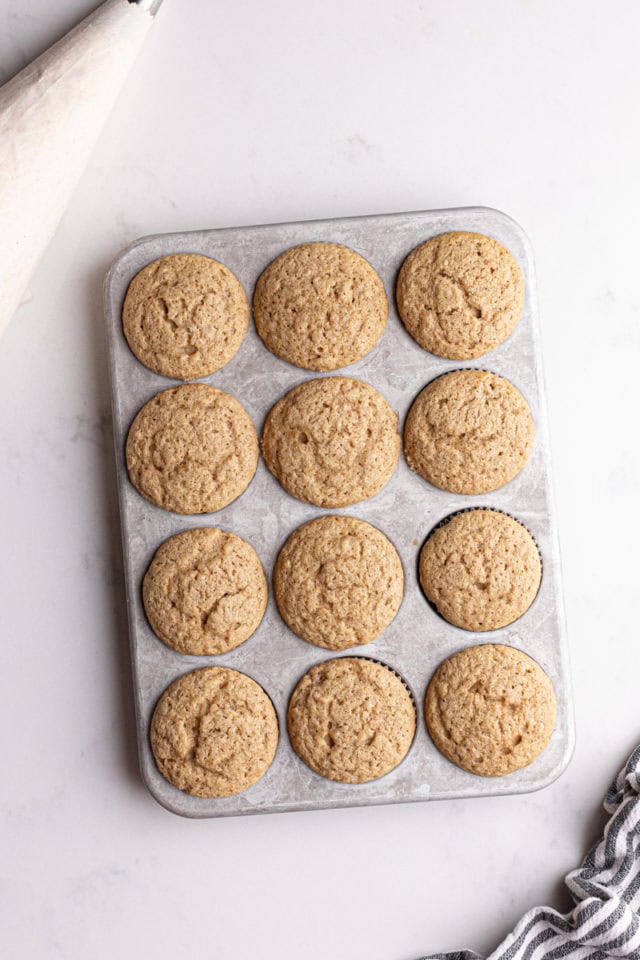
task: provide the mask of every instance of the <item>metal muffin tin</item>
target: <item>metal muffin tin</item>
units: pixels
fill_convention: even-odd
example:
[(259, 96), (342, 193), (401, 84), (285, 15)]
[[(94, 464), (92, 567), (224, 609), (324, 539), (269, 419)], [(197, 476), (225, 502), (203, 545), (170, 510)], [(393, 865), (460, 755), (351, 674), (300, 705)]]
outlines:
[[(564, 770), (571, 756), (574, 737), (558, 543), (550, 484), (550, 458), (540, 352), (533, 256), (526, 235), (512, 219), (493, 209), (479, 207), (211, 230), (151, 236), (135, 242), (114, 262), (105, 283), (105, 307), (111, 370), (113, 415), (140, 761), (143, 778), (156, 801), (176, 814), (197, 818), (529, 792), (547, 786)], [(217, 513), (191, 516), (168, 513), (146, 501), (129, 482), (124, 455), (127, 430), (140, 407), (159, 391), (178, 384), (144, 368), (131, 353), (121, 330), (121, 309), (129, 282), (144, 265), (167, 254), (193, 252), (216, 258), (235, 272), (250, 299), (259, 273), (284, 249), (303, 242), (320, 240), (345, 244), (363, 255), (381, 275), (390, 302), (389, 322), (379, 343), (365, 358), (334, 373), (360, 378), (378, 389), (398, 414), (401, 428), (412, 401), (426, 384), (439, 375), (460, 368), (486, 368), (508, 378), (527, 398), (537, 429), (533, 454), (523, 471), (504, 487), (481, 497), (457, 495), (436, 489), (408, 468), (403, 455), (389, 483), (374, 498), (340, 510), (325, 510), (299, 502), (285, 492), (261, 461), (250, 487), (234, 502)], [(239, 647), (219, 657), (181, 656), (157, 639), (146, 620), (141, 597), (141, 581), (157, 547), (171, 535), (194, 527), (217, 526), (246, 538), (258, 552), (269, 582), (278, 551), (290, 533), (305, 521), (329, 512), (365, 519), (384, 532), (397, 547), (405, 570), (405, 596), (394, 622), (373, 643), (336, 654), (305, 643), (284, 626), (271, 592), (267, 612), (255, 635)], [(557, 724), (550, 745), (530, 766), (501, 778), (487, 779), (464, 772), (445, 759), (431, 741), (424, 722), (423, 701), (430, 677), (444, 658), (471, 644), (503, 642), (529, 653), (551, 677), (558, 702)], [(157, 771), (149, 744), (149, 723), (157, 698), (173, 679), (195, 668), (214, 664), (234, 668), (258, 680), (273, 701), (281, 729), (275, 760), (261, 780), (241, 794), (221, 799), (194, 798), (170, 785)], [(435, 235), (452, 230), (476, 231), (494, 237), (516, 255), (524, 274), (527, 295), (521, 321), (506, 342), (473, 363), (450, 362), (425, 352), (406, 332), (395, 309), (395, 279), (405, 256), (418, 244)], [(399, 673), (413, 693), (419, 715), (412, 750), (395, 770), (375, 781), (359, 785), (336, 784), (314, 773), (295, 755), (289, 743), (286, 722), (288, 700), (298, 680), (315, 663), (341, 655), (360, 655), (381, 661)], [(494, 507), (522, 521), (536, 538), (544, 564), (540, 592), (530, 609), (512, 626), (478, 635), (450, 625), (428, 604), (418, 583), (418, 551), (429, 532), (449, 514), (470, 507)], [(242, 346), (227, 366), (203, 380), (230, 393), (244, 405), (260, 434), (267, 412), (292, 386), (321, 375), (291, 366), (268, 352), (252, 326)]]

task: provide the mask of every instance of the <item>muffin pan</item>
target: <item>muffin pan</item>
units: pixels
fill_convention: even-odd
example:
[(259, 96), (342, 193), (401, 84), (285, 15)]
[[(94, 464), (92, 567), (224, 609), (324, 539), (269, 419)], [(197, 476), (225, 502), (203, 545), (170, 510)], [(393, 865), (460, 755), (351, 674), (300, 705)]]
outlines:
[[(529, 792), (550, 784), (567, 766), (573, 747), (573, 725), (558, 546), (550, 484), (550, 464), (532, 252), (523, 230), (506, 215), (485, 207), (210, 230), (153, 236), (134, 242), (113, 264), (105, 283), (105, 311), (111, 370), (114, 431), (140, 762), (143, 777), (155, 800), (174, 813), (195, 818)], [(400, 429), (415, 397), (430, 380), (453, 369), (482, 368), (504, 375), (524, 394), (537, 427), (533, 455), (521, 473), (498, 491), (475, 497), (438, 490), (409, 469), (403, 455), (389, 483), (372, 499), (344, 508), (328, 511), (298, 501), (286, 493), (261, 461), (251, 485), (237, 500), (217, 513), (185, 516), (166, 512), (144, 500), (128, 480), (124, 455), (127, 432), (136, 412), (157, 392), (178, 383), (146, 370), (130, 351), (122, 332), (121, 311), (128, 284), (139, 270), (154, 259), (173, 253), (201, 253), (221, 261), (237, 275), (250, 299), (259, 273), (281, 252), (294, 244), (319, 240), (345, 244), (364, 256), (381, 275), (390, 303), (389, 321), (380, 342), (366, 357), (333, 373), (360, 378), (378, 389), (399, 415)], [(385, 533), (398, 549), (405, 571), (405, 595), (394, 622), (372, 643), (337, 653), (307, 644), (292, 633), (279, 616), (270, 581), (277, 553), (292, 531), (306, 521), (329, 512), (365, 519)], [(428, 681), (444, 658), (466, 646), (487, 642), (511, 644), (532, 656), (551, 678), (558, 701), (557, 723), (549, 747), (529, 766), (501, 778), (487, 779), (469, 774), (448, 762), (433, 745), (425, 727), (423, 705)], [(243, 793), (222, 799), (197, 799), (171, 786), (156, 769), (149, 743), (149, 723), (157, 698), (173, 679), (196, 668), (213, 664), (239, 669), (260, 683), (273, 701), (281, 728), (275, 760), (262, 779)], [(506, 246), (521, 264), (527, 289), (521, 322), (505, 342), (475, 362), (446, 361), (426, 352), (408, 335), (397, 314), (394, 295), (397, 272), (408, 253), (427, 238), (456, 229), (488, 234)], [(410, 752), (397, 768), (378, 780), (355, 785), (332, 782), (315, 774), (292, 752), (285, 721), (289, 696), (304, 673), (313, 665), (336, 656), (364, 656), (387, 664), (405, 680), (418, 706), (418, 729)], [(141, 596), (142, 579), (158, 546), (175, 532), (211, 525), (233, 532), (253, 544), (262, 562), (271, 588), (267, 612), (257, 631), (242, 645), (218, 657), (183, 656), (171, 650), (156, 637), (146, 619)], [(495, 507), (523, 522), (538, 543), (543, 563), (542, 585), (529, 611), (510, 626), (478, 635), (448, 624), (427, 602), (418, 581), (418, 553), (429, 532), (451, 513), (471, 507)], [(246, 340), (230, 363), (202, 381), (229, 392), (243, 404), (260, 434), (268, 410), (293, 386), (322, 375), (296, 368), (268, 353), (251, 324)]]

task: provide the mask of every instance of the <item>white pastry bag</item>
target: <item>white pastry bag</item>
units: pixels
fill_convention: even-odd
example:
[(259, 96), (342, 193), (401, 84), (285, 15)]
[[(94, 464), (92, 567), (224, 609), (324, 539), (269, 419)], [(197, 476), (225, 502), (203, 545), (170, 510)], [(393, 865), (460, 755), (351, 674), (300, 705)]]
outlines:
[(162, 0), (107, 0), (70, 32), (0, 89), (0, 337), (23, 298), (32, 274), (58, 226), (71, 195), (81, 176), (111, 108), (133, 63)]

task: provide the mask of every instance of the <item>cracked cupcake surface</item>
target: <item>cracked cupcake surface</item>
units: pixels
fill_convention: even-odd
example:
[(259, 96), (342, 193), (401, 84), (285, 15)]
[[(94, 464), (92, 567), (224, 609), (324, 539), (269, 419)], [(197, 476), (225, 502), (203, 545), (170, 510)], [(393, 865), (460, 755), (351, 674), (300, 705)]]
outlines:
[(396, 467), (400, 449), (397, 416), (382, 395), (367, 383), (348, 377), (326, 377), (305, 382), (289, 391), (268, 413), (262, 436), (262, 446), (265, 463), (287, 492), (302, 501), (323, 507), (342, 507), (370, 498), (385, 486)]
[(409, 333), (423, 348), (438, 356), (454, 360), (473, 359), (493, 350), (511, 334), (520, 319), (524, 303), (524, 280), (518, 263), (509, 251), (491, 237), (471, 232), (450, 232), (430, 239), (411, 252), (402, 265), (396, 285), (396, 296), (399, 314)]
[(478, 370), (461, 370), (440, 376), (425, 387), (413, 403), (406, 420), (404, 430), (404, 451), (409, 466), (436, 487), (455, 493), (468, 494), (487, 493), (504, 485), (521, 471), (529, 459), (535, 438), (535, 428), (528, 405), (519, 391), (506, 379), (490, 372)]
[(130, 479), (138, 491), (148, 500), (166, 510), (184, 514), (206, 513), (218, 510), (235, 500), (248, 486), (256, 471), (259, 452), (257, 436), (250, 418), (238, 401), (222, 391), (205, 384), (187, 384), (158, 393), (142, 407), (130, 427), (126, 445), (126, 461)]
[(360, 658), (343, 657), (318, 664), (304, 675), (293, 692), (288, 709), (288, 729), (293, 749), (312, 770), (328, 779), (344, 783), (364, 783), (383, 776), (398, 765), (410, 749), (416, 731), (416, 713), (413, 699), (402, 681), (392, 670), (382, 664)]
[(486, 631), (501, 628), (515, 621), (531, 606), (540, 586), (542, 570), (539, 552), (533, 537), (523, 525), (509, 516), (495, 510), (477, 509), (455, 515), (446, 521), (429, 536), (421, 550), (419, 566), (420, 583), (427, 597), (448, 622), (467, 630)]
[(261, 621), (267, 605), (268, 589), (263, 569), (255, 550), (245, 541), (236, 535), (214, 528), (201, 528), (182, 532), (165, 541), (157, 550), (143, 581), (143, 599), (146, 615), (153, 630), (162, 641), (180, 653), (190, 655), (217, 655), (238, 647), (254, 633)]
[(404, 582), (403, 568), (396, 549), (383, 533), (368, 523), (347, 516), (324, 516), (306, 523), (291, 534), (278, 555), (273, 576), (275, 598), (281, 615), (291, 630), (308, 642), (327, 649), (340, 650), (371, 642), (392, 622), (402, 602)]
[(150, 738), (153, 755), (160, 773), (177, 788), (195, 797), (220, 798), (239, 793), (256, 783), (265, 773), (274, 758), (278, 742), (278, 721), (272, 702), (260, 685), (247, 676), (232, 669), (217, 667), (207, 667), (184, 675), (173, 682), (159, 698), (151, 720)]
[(278, 357), (302, 368), (318, 371), (331, 371), (362, 358), (375, 346), (384, 331), (388, 316), (388, 302), (382, 281), (368, 261), (346, 246), (326, 242), (313, 242), (301, 244), (283, 252), (264, 270), (257, 282), (253, 299), (253, 311), (257, 331), (268, 349)]
[(229, 269), (215, 260), (196, 254), (176, 254), (159, 259), (146, 266), (131, 281), (125, 298), (122, 317), (124, 334), (131, 349), (140, 362), (153, 371), (167, 377), (184, 380), (201, 378), (215, 372), (232, 359), (246, 336), (249, 318), (249, 307), (246, 295), (239, 281)]
[(436, 671), (427, 689), (425, 705), (425, 718), (429, 732), (437, 748), (452, 762), (468, 772), (487, 777), (503, 776), (532, 763), (548, 745), (555, 726), (557, 707), (552, 684), (548, 676), (534, 660), (519, 650), (499, 644), (485, 644), (464, 649), (445, 660)]

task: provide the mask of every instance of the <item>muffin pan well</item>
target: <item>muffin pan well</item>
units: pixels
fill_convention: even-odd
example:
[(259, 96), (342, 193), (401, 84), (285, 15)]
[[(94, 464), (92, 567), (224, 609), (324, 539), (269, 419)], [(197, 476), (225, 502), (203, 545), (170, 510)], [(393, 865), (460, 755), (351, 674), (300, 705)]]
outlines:
[[(105, 284), (105, 311), (111, 370), (115, 451), (120, 504), (140, 762), (145, 783), (158, 802), (175, 813), (194, 818), (528, 792), (550, 784), (566, 767), (573, 748), (573, 727), (558, 545), (550, 483), (550, 462), (533, 262), (530, 246), (521, 228), (504, 214), (486, 207), (211, 230), (147, 237), (133, 244), (114, 262)], [(129, 349), (122, 330), (122, 305), (131, 278), (148, 263), (167, 254), (200, 253), (222, 262), (238, 277), (250, 299), (258, 276), (275, 257), (289, 247), (309, 240), (343, 243), (367, 259), (383, 279), (390, 305), (389, 321), (381, 340), (364, 358), (329, 375), (352, 376), (375, 386), (398, 414), (400, 430), (416, 396), (430, 380), (455, 369), (488, 369), (512, 381), (528, 402), (537, 431), (532, 455), (523, 470), (505, 486), (482, 496), (456, 495), (433, 487), (408, 467), (403, 454), (388, 484), (372, 499), (332, 511), (311, 506), (287, 495), (261, 459), (254, 480), (239, 498), (214, 514), (184, 515), (167, 512), (145, 500), (129, 481), (125, 461), (126, 432), (139, 409), (159, 391), (178, 384), (144, 368)], [(367, 520), (390, 539), (400, 554), (405, 574), (404, 600), (395, 619), (375, 641), (337, 654), (378, 659), (399, 673), (413, 694), (418, 710), (418, 728), (411, 749), (397, 768), (379, 779), (360, 784), (343, 784), (324, 779), (305, 766), (290, 747), (286, 721), (289, 698), (300, 678), (314, 665), (337, 655), (300, 640), (279, 617), (270, 580), (277, 554), (291, 532), (306, 521), (330, 512)], [(501, 778), (481, 778), (457, 768), (438, 752), (425, 729), (423, 706), (428, 682), (441, 662), (459, 649), (481, 643), (500, 643), (519, 648), (536, 660), (552, 680), (559, 709), (550, 745), (531, 765)], [(226, 666), (248, 674), (264, 688), (276, 708), (281, 733), (275, 759), (263, 777), (243, 793), (219, 799), (196, 798), (175, 788), (162, 777), (154, 763), (149, 740), (149, 722), (158, 697), (174, 679), (196, 668), (213, 665)], [(423, 350), (406, 331), (395, 308), (395, 284), (399, 268), (409, 252), (428, 238), (448, 231), (470, 231), (489, 235), (507, 247), (520, 263), (525, 281), (525, 304), (521, 320), (509, 338), (488, 354), (469, 362), (443, 360)], [(142, 579), (160, 543), (179, 531), (208, 526), (220, 527), (247, 540), (258, 551), (271, 589), (266, 615), (255, 633), (244, 644), (216, 657), (184, 656), (169, 649), (156, 636), (145, 618), (141, 591)], [(426, 536), (447, 516), (468, 507), (494, 507), (522, 521), (538, 543), (543, 562), (542, 586), (529, 610), (510, 626), (478, 635), (450, 625), (429, 606), (418, 581), (418, 555)], [(292, 366), (267, 351), (251, 323), (247, 337), (229, 364), (203, 380), (239, 399), (260, 434), (268, 410), (293, 386), (322, 375)]]

